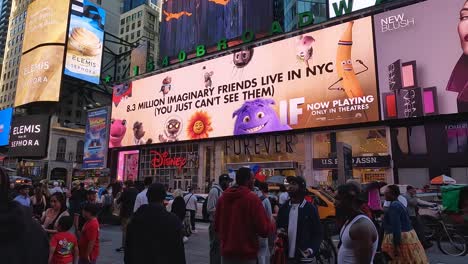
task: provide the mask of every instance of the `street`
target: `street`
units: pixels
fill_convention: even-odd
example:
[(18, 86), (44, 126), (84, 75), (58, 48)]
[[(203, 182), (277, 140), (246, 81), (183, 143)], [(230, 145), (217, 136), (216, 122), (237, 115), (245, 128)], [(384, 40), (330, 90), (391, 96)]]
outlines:
[[(205, 264), (209, 263), (209, 250), (208, 227), (208, 223), (197, 223), (197, 227), (198, 233), (191, 236), (185, 246), (187, 264)], [(101, 254), (98, 260), (98, 264), (123, 264), (123, 253), (118, 253), (114, 250), (120, 246), (121, 236), (121, 231), (119, 226), (104, 226), (101, 230)], [(435, 244), (431, 249), (428, 250), (428, 256), (431, 264), (464, 264), (468, 263), (468, 256), (462, 257), (454, 257), (443, 255), (438, 249)]]

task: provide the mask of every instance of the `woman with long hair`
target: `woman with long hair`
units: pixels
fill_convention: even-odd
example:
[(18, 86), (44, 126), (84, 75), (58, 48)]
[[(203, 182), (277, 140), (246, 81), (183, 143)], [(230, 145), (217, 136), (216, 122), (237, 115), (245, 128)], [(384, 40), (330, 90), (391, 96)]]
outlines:
[(395, 185), (389, 185), (385, 191), (385, 199), (390, 202), (390, 205), (384, 216), (383, 224), (384, 230), (384, 236), (382, 244), (382, 251), (388, 254), (391, 259), (390, 263), (419, 263), (417, 264), (429, 263), (423, 247), (420, 242), (416, 233), (411, 225), (411, 222), (405, 206), (397, 199), (400, 194), (399, 187)]
[(46, 200), (45, 196), (43, 194), (40, 186), (36, 186), (34, 190), (34, 194), (31, 198), (32, 208), (33, 212), (33, 216), (38, 219), (41, 219), (42, 215), (46, 208), (47, 203)]
[(58, 220), (64, 216), (69, 216), (67, 209), (65, 197), (63, 193), (57, 192), (50, 197), (51, 208), (47, 209), (43, 215), (41, 221), (42, 225), (44, 229), (47, 233), (52, 234), (57, 233)]

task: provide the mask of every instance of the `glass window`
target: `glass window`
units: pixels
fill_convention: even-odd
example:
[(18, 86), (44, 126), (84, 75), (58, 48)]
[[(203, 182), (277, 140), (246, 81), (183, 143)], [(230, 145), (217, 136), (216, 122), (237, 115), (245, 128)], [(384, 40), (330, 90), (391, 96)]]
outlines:
[(121, 19), (120, 23), (121, 21), (121, 25), (124, 25), (125, 23), (125, 19)]
[(80, 163), (82, 163), (84, 154), (84, 141), (81, 140), (77, 142), (76, 153), (76, 161)]
[(132, 23), (132, 30), (136, 29), (135, 28), (135, 23)]
[(142, 17), (142, 13), (144, 12), (140, 11), (138, 13), (138, 18)]
[(129, 32), (129, 25), (127, 25), (126, 28), (126, 32)]
[(64, 138), (60, 138), (58, 141), (57, 147), (57, 151), (56, 158), (57, 160), (61, 161), (65, 160), (66, 146), (66, 139)]
[(137, 37), (140, 37), (140, 30), (138, 30), (137, 33)]
[(124, 32), (124, 28), (122, 27), (120, 31), (120, 34), (123, 34)]
[(141, 27), (141, 21), (140, 19), (137, 23), (137, 27)]

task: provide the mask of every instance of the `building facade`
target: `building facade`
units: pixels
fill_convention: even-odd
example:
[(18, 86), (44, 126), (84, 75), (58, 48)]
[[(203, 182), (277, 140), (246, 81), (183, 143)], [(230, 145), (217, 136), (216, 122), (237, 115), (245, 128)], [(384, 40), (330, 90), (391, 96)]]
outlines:
[(159, 8), (160, 5), (163, 0), (123, 0), (122, 7), (122, 13), (125, 13), (133, 9), (142, 5), (146, 4), (153, 8)]
[(284, 8), (283, 6), (284, 14), (284, 28), (286, 32), (298, 29), (298, 14), (306, 12), (311, 12), (314, 17), (314, 23), (319, 23), (325, 21), (327, 18), (327, 0), (284, 0)]
[(5, 51), (5, 47), (7, 42), (8, 29), (9, 23), (9, 19), (11, 11), (12, 0), (3, 0), (1, 1), (0, 2), (0, 65), (3, 64), (3, 55)]

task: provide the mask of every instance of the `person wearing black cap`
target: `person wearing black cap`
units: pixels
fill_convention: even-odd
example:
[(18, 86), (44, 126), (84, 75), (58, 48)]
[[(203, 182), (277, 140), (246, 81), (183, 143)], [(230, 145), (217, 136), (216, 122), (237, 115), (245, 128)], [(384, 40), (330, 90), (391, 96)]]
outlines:
[(154, 183), (148, 188), (147, 192), (148, 204), (142, 205), (134, 214), (127, 228), (127, 234), (125, 246), (124, 264), (131, 264), (152, 263), (163, 264), (186, 264), (182, 232), (183, 228), (182, 223), (176, 215), (167, 211), (164, 205), (164, 201), (166, 196), (166, 191), (164, 185), (158, 183)]
[(323, 238), (323, 231), (317, 208), (312, 204), (306, 201), (304, 198), (307, 192), (304, 178), (297, 176), (291, 176), (286, 178), (288, 183), (287, 189), (289, 194), (290, 200), (280, 208), (277, 220), (277, 226), (278, 230), (282, 230), (288, 235), (288, 246), (287, 253), (288, 263), (304, 263), (312, 259), (318, 251)]
[(230, 183), (233, 181), (227, 174), (222, 174), (219, 178), (218, 184), (214, 183), (208, 195), (207, 200), (206, 209), (210, 223), (209, 229), (210, 249), (210, 264), (221, 264), (220, 245), (219, 239), (214, 231), (214, 219), (216, 210), (216, 206), (219, 199), (224, 190), (228, 188)]

